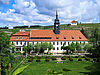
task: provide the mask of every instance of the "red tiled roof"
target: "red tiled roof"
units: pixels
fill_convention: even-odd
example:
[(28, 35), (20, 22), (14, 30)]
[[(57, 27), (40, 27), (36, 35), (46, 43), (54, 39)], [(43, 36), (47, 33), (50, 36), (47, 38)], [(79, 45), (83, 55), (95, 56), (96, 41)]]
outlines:
[(18, 32), (12, 35), (18, 35), (16, 36), (23, 35), (29, 35), (31, 33), (27, 31), (28, 32)]
[[(56, 34), (53, 32), (53, 30), (32, 30), (29, 35), (29, 32), (25, 32), (25, 33), (23, 33), (23, 35), (22, 35), (22, 33), (21, 34), (18, 32), (18, 33), (16, 33), (16, 35), (19, 35), (23, 37), (23, 39), (16, 39), (15, 34), (11, 36), (11, 39), (10, 39), (11, 41), (88, 41), (88, 39), (86, 39), (86, 37), (80, 32), (80, 30), (60, 30), (60, 34)], [(51, 37), (51, 39), (29, 39), (33, 37), (33, 38), (36, 38), (36, 37)], [(25, 37), (24, 34), (25, 34)], [(27, 35), (26, 35), (27, 34)], [(24, 37), (23, 36), (24, 36)]]
[(70, 23), (76, 23), (78, 22), (74, 20)]

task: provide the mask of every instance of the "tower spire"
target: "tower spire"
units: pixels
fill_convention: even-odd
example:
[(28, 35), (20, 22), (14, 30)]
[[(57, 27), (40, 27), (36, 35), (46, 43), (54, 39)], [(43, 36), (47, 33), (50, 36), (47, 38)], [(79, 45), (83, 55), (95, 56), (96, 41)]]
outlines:
[(60, 22), (59, 22), (57, 10), (56, 11), (56, 18), (54, 24), (54, 33), (56, 34), (60, 34)]
[(58, 19), (58, 14), (56, 9), (56, 19)]

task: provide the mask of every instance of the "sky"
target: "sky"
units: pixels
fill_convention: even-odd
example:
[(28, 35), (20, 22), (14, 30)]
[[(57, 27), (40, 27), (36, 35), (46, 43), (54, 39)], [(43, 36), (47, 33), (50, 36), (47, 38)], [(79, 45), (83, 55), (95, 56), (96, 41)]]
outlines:
[(59, 19), (61, 24), (68, 24), (73, 20), (77, 20), (78, 22), (87, 23), (96, 23), (100, 22), (100, 1), (98, 0), (0, 0), (0, 27), (9, 26), (14, 26), (12, 27), (16, 26), (29, 25), (40, 25), (44, 26), (53, 25), (55, 17), (56, 10), (58, 10)]

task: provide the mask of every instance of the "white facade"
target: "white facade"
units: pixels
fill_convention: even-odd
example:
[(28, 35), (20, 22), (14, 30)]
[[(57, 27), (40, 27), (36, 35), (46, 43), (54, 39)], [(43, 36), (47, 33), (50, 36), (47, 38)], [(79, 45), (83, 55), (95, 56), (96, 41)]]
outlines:
[[(37, 42), (39, 43), (43, 42), (44, 43), (45, 42), (50, 43), (51, 42), (53, 45), (53, 49), (50, 51), (48, 52), (53, 53), (64, 53), (66, 51), (61, 49), (61, 48), (65, 42), (65, 46), (67, 46), (72, 43), (76, 43), (77, 42), (81, 44), (82, 43), (86, 43), (84, 44), (88, 43), (88, 41), (35, 41), (31, 42), (33, 41), (29, 42), (29, 43), (32, 43), (32, 45), (37, 44)], [(27, 47), (28, 43), (28, 42), (20, 41), (13, 41), (15, 42), (11, 42), (11, 44), (14, 44), (16, 48), (20, 48), (20, 50), (23, 54), (23, 48), (26, 44)], [(45, 50), (44, 53), (47, 53), (48, 51), (49, 50)]]

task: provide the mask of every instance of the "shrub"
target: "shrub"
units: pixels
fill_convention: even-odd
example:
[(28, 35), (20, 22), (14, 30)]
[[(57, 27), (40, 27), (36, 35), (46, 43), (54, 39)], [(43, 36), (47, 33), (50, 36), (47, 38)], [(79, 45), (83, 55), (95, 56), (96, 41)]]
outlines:
[(46, 63), (47, 62), (51, 60), (48, 58), (45, 59)]
[(82, 61), (81, 57), (80, 59), (79, 57), (78, 61)]
[(90, 58), (86, 57), (85, 59), (86, 61), (90, 61)]
[(29, 57), (28, 62), (32, 62), (33, 60), (34, 59), (30, 58)]
[(72, 71), (66, 68), (63, 68), (63, 71)]
[(73, 58), (70, 56), (68, 56), (68, 58)]
[(52, 56), (52, 60), (56, 60), (56, 59), (55, 55), (53, 58)]
[(60, 58), (63, 60), (66, 60), (66, 57), (64, 56)]
[(39, 57), (38, 55), (37, 59), (41, 59), (40, 55)]
[(97, 59), (95, 58), (93, 58), (93, 61), (97, 61)]
[(28, 62), (32, 62), (34, 58), (33, 56), (28, 56)]
[(78, 58), (78, 56), (75, 56), (75, 58)]
[(36, 59), (36, 62), (40, 62), (40, 59)]
[(68, 59), (71, 61), (73, 61), (73, 59), (71, 58)]
[(100, 62), (100, 58), (97, 58), (97, 62)]

